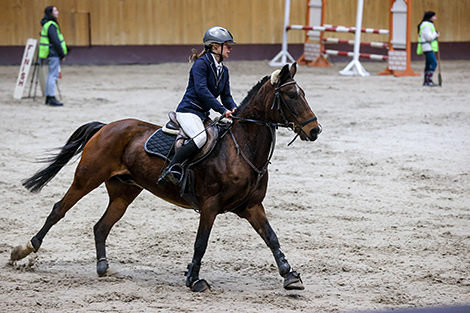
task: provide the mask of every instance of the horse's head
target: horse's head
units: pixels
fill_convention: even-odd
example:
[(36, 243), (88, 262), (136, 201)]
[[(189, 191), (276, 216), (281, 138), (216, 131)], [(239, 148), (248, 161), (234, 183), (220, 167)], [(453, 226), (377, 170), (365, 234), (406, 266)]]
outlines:
[(273, 120), (280, 124), (288, 127), (293, 130), (296, 134), (300, 136), (301, 140), (311, 141), (315, 141), (322, 130), (322, 126), (318, 123), (317, 118), (311, 109), (305, 97), (305, 94), (302, 88), (300, 88), (294, 79), (297, 69), (297, 64), (293, 63), (290, 67), (286, 65), (280, 70), (273, 72), (270, 82), (274, 90), (274, 99), (270, 108)]

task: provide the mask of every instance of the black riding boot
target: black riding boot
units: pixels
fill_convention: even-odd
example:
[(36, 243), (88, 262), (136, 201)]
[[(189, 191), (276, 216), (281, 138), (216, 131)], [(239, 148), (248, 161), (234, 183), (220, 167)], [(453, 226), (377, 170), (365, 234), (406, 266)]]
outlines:
[(181, 164), (186, 160), (187, 160), (194, 156), (200, 150), (197, 146), (192, 139), (182, 146), (176, 153), (172, 159), (168, 167), (164, 171), (158, 180), (158, 185), (165, 186), (169, 182), (174, 183), (172, 184), (178, 185), (182, 179), (183, 173), (183, 168)]

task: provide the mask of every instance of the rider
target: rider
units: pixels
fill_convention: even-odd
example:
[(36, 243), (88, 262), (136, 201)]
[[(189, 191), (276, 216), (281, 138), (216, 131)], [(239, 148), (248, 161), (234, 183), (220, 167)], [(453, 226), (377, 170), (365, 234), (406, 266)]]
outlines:
[[(169, 165), (164, 171), (158, 181), (159, 185), (164, 186), (168, 182), (178, 184), (181, 178), (182, 172), (181, 163), (195, 155), (203, 146), (206, 143), (207, 137), (204, 125), (204, 121), (209, 120), (209, 112), (211, 108), (226, 117), (230, 117), (237, 107), (231, 95), (230, 88), (228, 68), (221, 62), (228, 58), (231, 51), (230, 44), (234, 44), (233, 38), (230, 32), (226, 29), (219, 26), (214, 26), (206, 31), (203, 38), (204, 50), (198, 55), (194, 48), (189, 59), (194, 63), (190, 71), (188, 86), (184, 95), (176, 110), (176, 117), (183, 130), (191, 139), (187, 142), (176, 152)], [(215, 98), (220, 97), (221, 103)]]

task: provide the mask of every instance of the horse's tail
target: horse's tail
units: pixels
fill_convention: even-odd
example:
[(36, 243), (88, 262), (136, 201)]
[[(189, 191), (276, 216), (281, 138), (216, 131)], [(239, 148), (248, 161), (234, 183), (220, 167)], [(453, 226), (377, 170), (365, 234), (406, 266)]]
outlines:
[(39, 171), (31, 177), (22, 181), (23, 186), (31, 192), (39, 192), (49, 181), (53, 179), (58, 172), (76, 155), (82, 152), (87, 143), (102, 127), (107, 125), (100, 122), (92, 122), (83, 125), (76, 130), (70, 137), (59, 153), (42, 161), (46, 163), (50, 163), (47, 167)]

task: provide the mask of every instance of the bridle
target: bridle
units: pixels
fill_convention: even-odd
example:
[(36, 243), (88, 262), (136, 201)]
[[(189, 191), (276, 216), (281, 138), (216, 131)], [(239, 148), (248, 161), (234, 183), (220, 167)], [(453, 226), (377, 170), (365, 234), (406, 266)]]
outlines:
[[(281, 85), (275, 88), (275, 92), (274, 99), (271, 109), (274, 109), (276, 106), (280, 115), (283, 120), (283, 123), (274, 123), (267, 121), (258, 120), (250, 119), (245, 119), (234, 116), (231, 118), (246, 122), (251, 122), (263, 124), (270, 128), (272, 131), (280, 127), (283, 127), (291, 130), (296, 133), (296, 136), (289, 142), (288, 147), (296, 140), (298, 136), (302, 133), (308, 138), (308, 135), (303, 129), (304, 126), (312, 122), (317, 121), (317, 117), (315, 116), (301, 123), (292, 109), (289, 105), (283, 98), (281, 89), (286, 86), (293, 84), (297, 84), (296, 81), (292, 80)], [(290, 115), (294, 118), (295, 122), (290, 122), (287, 118), (283, 110), (283, 106), (286, 108)]]
[[(292, 84), (298, 84), (293, 80), (283, 84), (275, 88), (275, 94), (273, 103), (271, 109), (277, 108), (278, 111), (283, 120), (283, 123), (275, 123), (268, 121), (241, 118), (233, 115), (232, 119), (238, 120), (242, 122), (247, 122), (263, 124), (269, 128), (271, 135), (272, 141), (269, 155), (266, 162), (262, 168), (258, 169), (249, 159), (240, 147), (234, 136), (231, 127), (229, 131), (237, 149), (237, 154), (241, 155), (245, 161), (258, 175), (258, 177), (255, 186), (257, 186), (259, 182), (266, 172), (274, 151), (276, 139), (276, 129), (280, 127), (288, 128), (297, 134), (287, 146), (291, 145), (297, 138), (301, 131), (308, 139), (308, 136), (302, 128), (306, 125), (312, 122), (317, 121), (317, 117), (315, 116), (303, 122), (300, 122), (289, 105), (282, 97), (282, 93), (281, 89), (286, 86)], [(283, 110), (283, 105), (294, 119), (296, 123), (288, 121)]]
[[(283, 98), (282, 95), (281, 88), (291, 84), (298, 84), (293, 80), (275, 88), (275, 93), (274, 100), (273, 104), (271, 108), (272, 110), (276, 105), (280, 115), (284, 121), (283, 127), (290, 129), (296, 133), (296, 135), (288, 145), (289, 146), (296, 140), (300, 133), (300, 132), (304, 134), (308, 139), (308, 136), (303, 129), (304, 126), (312, 122), (317, 121), (317, 117), (315, 116), (303, 122), (300, 122), (290, 106)], [(290, 122), (286, 117), (283, 110), (283, 105), (294, 119), (296, 123)]]

